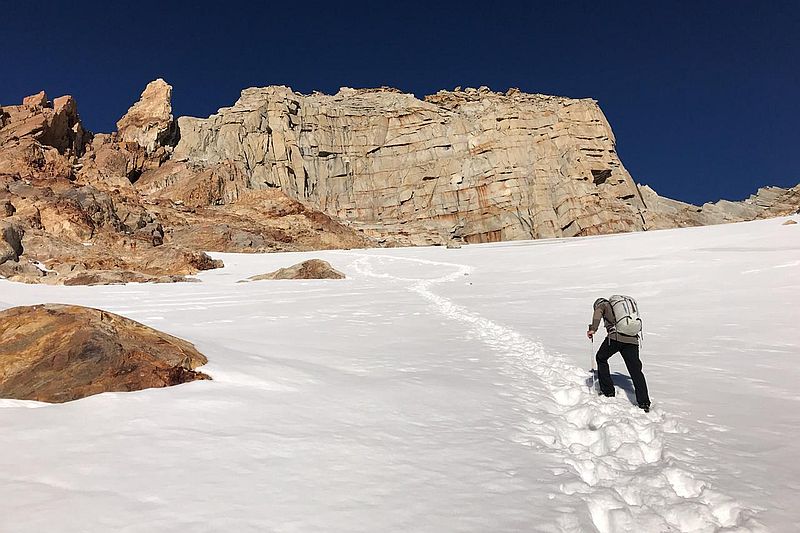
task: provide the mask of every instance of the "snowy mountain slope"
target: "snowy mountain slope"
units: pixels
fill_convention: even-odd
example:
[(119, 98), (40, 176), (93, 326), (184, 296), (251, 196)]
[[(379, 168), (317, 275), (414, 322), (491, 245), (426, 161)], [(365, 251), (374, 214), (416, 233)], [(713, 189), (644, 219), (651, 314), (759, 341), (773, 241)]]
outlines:
[[(129, 394), (105, 394), (58, 406), (0, 400), (0, 530), (256, 531), (791, 531), (798, 520), (798, 367), (797, 298), (800, 294), (800, 230), (777, 219), (744, 224), (564, 240), (533, 241), (462, 247), (343, 251), (255, 256), (223, 255), (227, 269), (204, 273), (197, 284), (72, 287), (23, 286), (0, 281), (0, 298), (6, 306), (53, 301), (102, 307), (195, 342), (211, 361), (204, 369), (216, 380)], [(585, 334), (595, 297), (628, 293), (638, 298), (645, 318), (644, 369), (656, 409), (647, 415), (621, 394), (611, 399), (593, 397), (586, 383), (591, 348)], [(311, 257), (321, 257), (348, 275), (348, 280), (235, 283), (239, 280)], [(626, 373), (620, 357), (614, 356), (611, 372)], [(631, 386), (618, 374), (621, 393)]]

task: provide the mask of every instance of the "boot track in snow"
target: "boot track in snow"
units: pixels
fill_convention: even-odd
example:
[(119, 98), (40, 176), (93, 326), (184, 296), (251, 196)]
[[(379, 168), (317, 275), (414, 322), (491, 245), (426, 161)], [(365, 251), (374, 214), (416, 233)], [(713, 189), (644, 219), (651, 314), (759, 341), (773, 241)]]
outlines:
[[(668, 434), (684, 432), (679, 424), (656, 408), (647, 415), (637, 407), (600, 398), (586, 388), (586, 371), (569, 364), (560, 355), (547, 352), (542, 344), (433, 292), (436, 285), (461, 279), (472, 270), (469, 266), (428, 260), (378, 255), (354, 254), (357, 258), (352, 266), (361, 275), (386, 279), (401, 283), (430, 302), (437, 312), (449, 319), (463, 324), (502, 360), (504, 371), (515, 383), (513, 391), (527, 422), (515, 430), (517, 443), (560, 456), (574, 475), (572, 480), (561, 484), (562, 493), (577, 495), (585, 501), (595, 528), (602, 533), (625, 531), (653, 531), (707, 532), (724, 531), (757, 532), (766, 530), (753, 516), (754, 512), (711, 487), (688, 457), (674, 453), (664, 446)], [(421, 265), (452, 269), (452, 273), (433, 279), (403, 278), (375, 271), (384, 261), (413, 261)], [(574, 517), (566, 516), (557, 527), (562, 531), (582, 531)]]

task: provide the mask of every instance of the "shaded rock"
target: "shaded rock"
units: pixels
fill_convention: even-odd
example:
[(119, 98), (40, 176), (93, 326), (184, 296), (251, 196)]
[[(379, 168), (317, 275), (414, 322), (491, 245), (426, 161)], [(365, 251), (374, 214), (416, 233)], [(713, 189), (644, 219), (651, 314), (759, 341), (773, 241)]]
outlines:
[(140, 98), (117, 123), (119, 138), (125, 142), (133, 142), (144, 148), (148, 153), (152, 153), (160, 146), (172, 143), (176, 134), (171, 111), (171, 95), (172, 87), (160, 78), (149, 83), (142, 93)]
[(224, 205), (192, 208), (170, 208), (157, 211), (160, 218), (172, 227), (167, 233), (167, 241), (190, 249), (229, 252), (309, 251), (313, 250), (363, 248), (377, 244), (357, 231), (322, 213), (289, 198), (281, 190), (271, 189), (258, 191), (244, 191), (236, 201)]
[(118, 142), (113, 135), (96, 135), (86, 152), (80, 161), (81, 169), (78, 177), (83, 181), (99, 187), (106, 186), (125, 190), (131, 188), (131, 184), (136, 182), (143, 172), (158, 168), (168, 157), (168, 152), (162, 147), (158, 147), (154, 152), (149, 153), (142, 147), (134, 142)]
[(13, 215), (16, 211), (16, 209), (10, 201), (6, 200), (0, 200), (0, 217), (8, 217)]
[(179, 201), (184, 205), (190, 207), (200, 207), (232, 203), (249, 189), (249, 182), (243, 170), (237, 165), (222, 162), (210, 165), (201, 165), (180, 161), (169, 161), (158, 168), (144, 173), (135, 183), (136, 189), (149, 197)]
[(781, 225), (794, 225), (798, 223), (795, 220), (791, 219), (787, 220)]
[(152, 222), (137, 230), (137, 235), (151, 242), (154, 247), (163, 245), (164, 240), (164, 233), (163, 226), (159, 223)]
[(311, 279), (344, 279), (346, 275), (334, 269), (328, 262), (317, 259), (311, 259), (287, 268), (282, 268), (276, 271), (265, 274), (253, 276), (247, 279), (252, 281), (265, 280)]
[(83, 270), (81, 271), (67, 273), (60, 278), (60, 284), (67, 286), (71, 286), (80, 285), (84, 286), (99, 285), (108, 285), (132, 283), (168, 283), (190, 281), (197, 281), (176, 275), (162, 276), (155, 276), (143, 274), (139, 272), (120, 270), (93, 270), (89, 271)]
[(0, 265), (8, 261), (17, 261), (23, 253), (22, 239), (24, 235), (24, 231), (18, 226), (12, 223), (5, 221), (0, 221)]
[(59, 154), (78, 157), (82, 154), (87, 138), (78, 114), (77, 104), (71, 96), (67, 95), (57, 98), (51, 105), (44, 92), (24, 98), (22, 105), (3, 107), (4, 120), (0, 129), (0, 145), (21, 142), (26, 138), (37, 141), (43, 146), (54, 148)]
[(14, 140), (0, 146), (0, 175), (12, 175), (24, 179), (47, 179), (58, 177), (69, 179), (73, 178), (73, 168), (70, 159), (62, 155), (54, 148), (45, 146), (31, 137), (23, 137), (22, 139)]
[(0, 312), (0, 397), (53, 402), (64, 402), (104, 392), (137, 390), (175, 385), (209, 377), (193, 369), (206, 363), (207, 359), (188, 342), (163, 333), (118, 315), (95, 309), (66, 305), (47, 304), (28, 307), (17, 307)]

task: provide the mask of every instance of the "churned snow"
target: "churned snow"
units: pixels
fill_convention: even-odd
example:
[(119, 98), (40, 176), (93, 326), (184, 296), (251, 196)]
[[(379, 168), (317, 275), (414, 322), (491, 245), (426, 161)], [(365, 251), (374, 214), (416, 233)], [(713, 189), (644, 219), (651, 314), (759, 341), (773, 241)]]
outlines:
[[(24, 286), (0, 280), (0, 307), (48, 302), (73, 303), (107, 309), (194, 342), (211, 362), (203, 369), (215, 379), (164, 389), (104, 394), (58, 406), (0, 399), (0, 531), (113, 531), (436, 532), (793, 531), (800, 520), (800, 367), (799, 362), (800, 226), (782, 226), (783, 218), (743, 224), (586, 238), (471, 245), (460, 249), (416, 248), (259, 255), (216, 254), (227, 268), (200, 274), (201, 283), (91, 287)], [(613, 399), (593, 395), (589, 371), (592, 346), (585, 335), (594, 299), (619, 293), (637, 298), (646, 324), (642, 357), (654, 408), (648, 415), (633, 405), (632, 387), (619, 355), (610, 360), (619, 394)], [(347, 280), (235, 282), (315, 256), (347, 274)]]

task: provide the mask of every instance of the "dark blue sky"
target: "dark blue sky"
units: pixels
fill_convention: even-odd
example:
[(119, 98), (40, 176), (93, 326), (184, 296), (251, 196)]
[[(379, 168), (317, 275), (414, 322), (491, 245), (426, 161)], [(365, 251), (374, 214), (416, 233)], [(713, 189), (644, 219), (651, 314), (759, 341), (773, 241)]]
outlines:
[(283, 84), (302, 92), (334, 92), (341, 86), (394, 86), (422, 97), (443, 88), (485, 85), (500, 91), (514, 86), (526, 91), (597, 99), (613, 127), (622, 159), (637, 182), (649, 184), (663, 195), (697, 203), (725, 198), (742, 199), (763, 184), (790, 186), (800, 182), (800, 169), (794, 164), (800, 145), (800, 1), (649, 1), (447, 2), (239, 2), (234, 0), (181, 2), (26, 2), (0, 1), (2, 43), (0, 47), (0, 103), (11, 104), (44, 88), (50, 97), (72, 93), (89, 130), (109, 132), (151, 79), (162, 77), (173, 85), (173, 114), (205, 116), (233, 103), (243, 87)]

